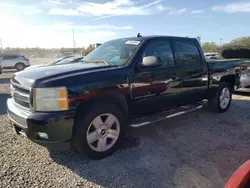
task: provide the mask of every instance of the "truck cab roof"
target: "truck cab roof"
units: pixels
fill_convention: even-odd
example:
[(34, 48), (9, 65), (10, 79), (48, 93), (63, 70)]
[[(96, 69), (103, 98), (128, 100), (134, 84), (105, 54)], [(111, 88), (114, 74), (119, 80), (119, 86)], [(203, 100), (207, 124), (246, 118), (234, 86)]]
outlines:
[[(174, 36), (158, 35), (151, 35), (147, 36), (135, 37), (130, 37), (122, 38), (120, 39), (128, 40), (143, 41), (151, 39), (163, 38), (170, 39), (185, 39), (196, 40), (195, 38), (181, 37)], [(115, 40), (117, 40), (116, 38)]]

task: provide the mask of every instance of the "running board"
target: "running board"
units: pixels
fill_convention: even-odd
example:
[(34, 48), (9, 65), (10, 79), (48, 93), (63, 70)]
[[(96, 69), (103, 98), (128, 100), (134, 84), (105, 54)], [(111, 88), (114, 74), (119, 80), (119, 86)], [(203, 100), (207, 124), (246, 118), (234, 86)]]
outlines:
[(134, 127), (135, 128), (150, 124), (167, 119), (177, 116), (194, 111), (202, 108), (204, 106), (200, 103), (194, 103), (196, 104), (192, 104), (184, 106), (183, 106), (173, 109), (165, 111), (151, 115), (138, 118), (134, 119), (130, 125), (130, 127)]

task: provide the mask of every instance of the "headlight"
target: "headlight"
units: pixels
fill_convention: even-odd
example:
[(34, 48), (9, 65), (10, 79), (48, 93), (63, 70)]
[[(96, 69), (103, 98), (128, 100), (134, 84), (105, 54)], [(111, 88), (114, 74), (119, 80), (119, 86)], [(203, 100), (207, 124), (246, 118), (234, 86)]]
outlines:
[(67, 90), (65, 87), (61, 87), (59, 88), (38, 88), (34, 89), (34, 107), (35, 111), (60, 111), (67, 110), (68, 108), (68, 97)]

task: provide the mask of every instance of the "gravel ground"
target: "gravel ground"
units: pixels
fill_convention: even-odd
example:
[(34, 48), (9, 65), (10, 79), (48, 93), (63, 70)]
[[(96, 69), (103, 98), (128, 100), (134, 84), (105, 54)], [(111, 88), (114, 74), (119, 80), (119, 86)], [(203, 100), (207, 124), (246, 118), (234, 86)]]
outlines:
[(40, 187), (83, 187), (87, 188), (94, 187), (149, 187), (184, 188), (197, 187), (206, 188), (223, 187), (226, 182), (237, 168), (244, 162), (249, 159), (250, 141), (249, 137), (250, 129), (250, 94), (238, 94), (233, 96), (232, 105), (228, 112), (221, 114), (214, 114), (206, 107), (198, 111), (161, 122), (154, 125), (133, 129), (120, 150), (113, 155), (105, 159), (97, 161), (81, 158), (72, 151), (61, 153), (50, 153), (44, 148), (33, 143), (21, 136), (16, 136), (13, 132), (6, 115), (5, 102), (8, 96), (8, 74), (3, 74), (0, 78), (0, 120), (0, 187)]

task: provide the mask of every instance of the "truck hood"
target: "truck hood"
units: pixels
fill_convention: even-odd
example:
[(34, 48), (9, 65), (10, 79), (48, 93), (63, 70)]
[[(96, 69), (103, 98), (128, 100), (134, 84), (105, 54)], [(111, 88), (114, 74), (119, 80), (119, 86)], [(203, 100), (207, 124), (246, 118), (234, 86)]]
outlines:
[(24, 69), (26, 70), (35, 68), (47, 66), (43, 64), (38, 64), (40, 65), (32, 65)]
[(104, 69), (106, 70), (114, 66), (109, 66), (102, 64), (94, 64), (90, 63), (86, 64), (80, 63), (76, 63), (74, 64), (70, 64), (58, 66), (51, 66), (39, 67), (32, 69), (26, 69), (20, 72), (15, 73), (12, 78), (12, 82), (19, 84), (25, 87), (31, 87), (34, 82), (41, 80), (46, 80), (51, 78), (55, 79), (58, 77), (66, 76), (70, 76), (76, 74), (85, 74), (91, 72), (95, 72)]

